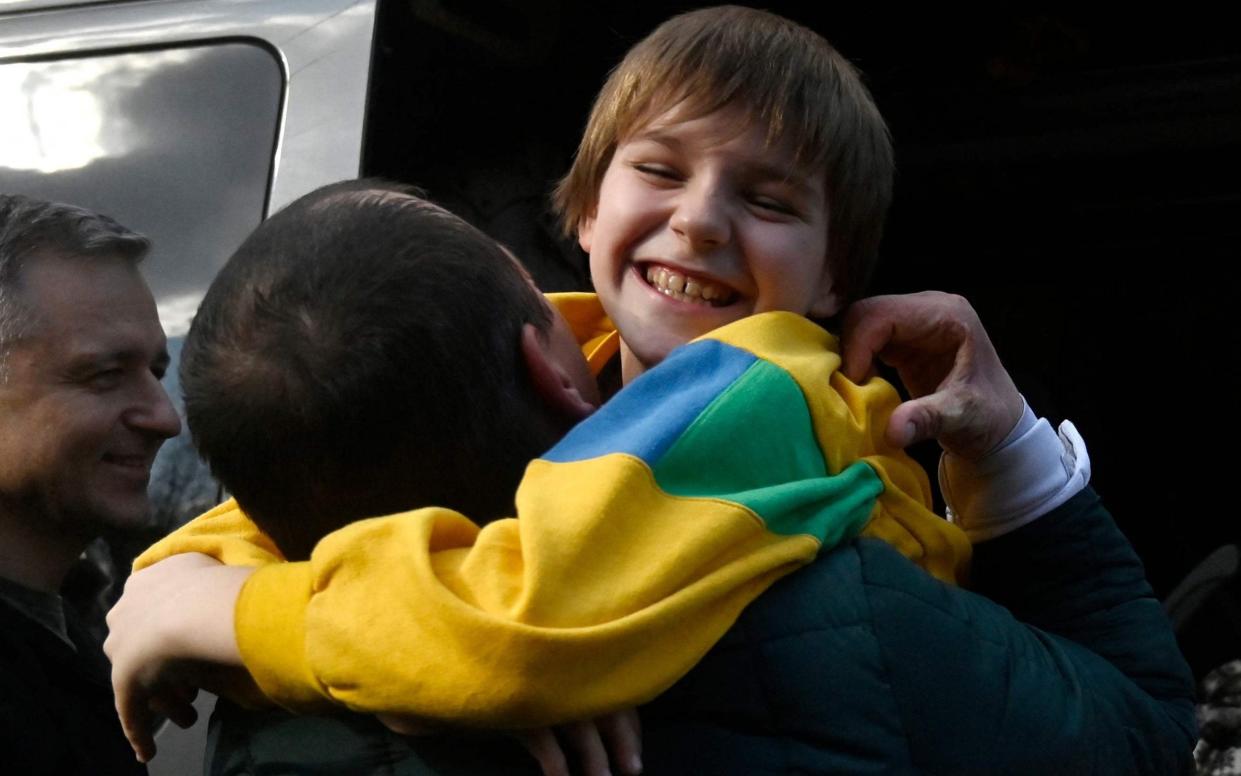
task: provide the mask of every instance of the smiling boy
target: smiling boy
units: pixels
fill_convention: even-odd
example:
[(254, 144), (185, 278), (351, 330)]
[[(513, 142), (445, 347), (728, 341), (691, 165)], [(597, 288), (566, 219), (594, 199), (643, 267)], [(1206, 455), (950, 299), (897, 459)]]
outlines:
[[(817, 33), (782, 18), (744, 7), (719, 7), (673, 17), (632, 48), (602, 88), (591, 113), (573, 165), (554, 196), (566, 224), (590, 256), (591, 276), (603, 305), (624, 335), (622, 354), (628, 373), (656, 363), (675, 345), (744, 316), (771, 310), (785, 310), (820, 318), (830, 317), (864, 289), (873, 269), (892, 190), (893, 155), (885, 123), (852, 65)], [(696, 299), (707, 304), (695, 309), (663, 304), (643, 292), (657, 290), (681, 301)]]

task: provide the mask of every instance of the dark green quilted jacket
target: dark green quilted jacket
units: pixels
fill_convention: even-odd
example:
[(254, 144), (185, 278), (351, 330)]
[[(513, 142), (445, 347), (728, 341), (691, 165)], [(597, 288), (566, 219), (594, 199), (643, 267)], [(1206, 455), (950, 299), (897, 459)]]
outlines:
[[(642, 711), (646, 774), (977, 773), (1012, 774), (1174, 774), (1188, 771), (1195, 733), (1192, 678), (1137, 558), (1090, 488), (1050, 514), (1004, 537), (976, 545), (971, 592), (939, 584), (884, 543), (863, 539), (836, 549), (767, 591), (689, 675)], [(209, 774), (388, 774), (537, 772), (514, 745), (499, 737), (401, 739), (364, 717), (294, 719), (234, 710), (220, 713), (214, 723)]]

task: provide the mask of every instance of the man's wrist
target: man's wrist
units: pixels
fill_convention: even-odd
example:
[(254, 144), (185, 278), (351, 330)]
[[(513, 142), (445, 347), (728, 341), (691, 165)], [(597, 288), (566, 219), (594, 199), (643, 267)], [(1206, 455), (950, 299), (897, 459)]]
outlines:
[(940, 483), (949, 509), (949, 518), (960, 525), (973, 542), (983, 541), (1009, 533), (1058, 507), (1085, 487), (1090, 478), (1090, 461), (1084, 442), (1071, 422), (1065, 421), (1057, 433), (1046, 420), (1037, 418), (1026, 404), (1019, 421), (1003, 442), (982, 458), (971, 461), (946, 452), (941, 458), (939, 472)]

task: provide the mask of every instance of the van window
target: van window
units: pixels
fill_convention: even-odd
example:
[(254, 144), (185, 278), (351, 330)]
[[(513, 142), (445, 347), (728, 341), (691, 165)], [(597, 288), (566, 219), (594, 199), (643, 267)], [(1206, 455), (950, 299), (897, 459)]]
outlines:
[(0, 64), (0, 190), (74, 203), (105, 213), (152, 238), (155, 247), (143, 267), (158, 303), (162, 322), (170, 336), (183, 334), (205, 289), (225, 259), (262, 218), (270, 177), (283, 84), (280, 65), (265, 48), (247, 43), (229, 43)]

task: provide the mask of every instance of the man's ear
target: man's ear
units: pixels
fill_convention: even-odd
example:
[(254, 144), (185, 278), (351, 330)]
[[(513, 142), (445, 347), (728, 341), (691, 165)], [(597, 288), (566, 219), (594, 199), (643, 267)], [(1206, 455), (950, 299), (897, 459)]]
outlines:
[(812, 299), (807, 313), (808, 317), (819, 319), (826, 319), (834, 317), (843, 308), (842, 299), (836, 289), (829, 269), (825, 267), (816, 292)]
[(585, 397), (574, 384), (567, 370), (559, 363), (542, 333), (533, 324), (525, 323), (522, 328), (520, 344), (523, 362), (535, 391), (548, 406), (573, 422), (583, 419), (597, 409), (596, 404)]

